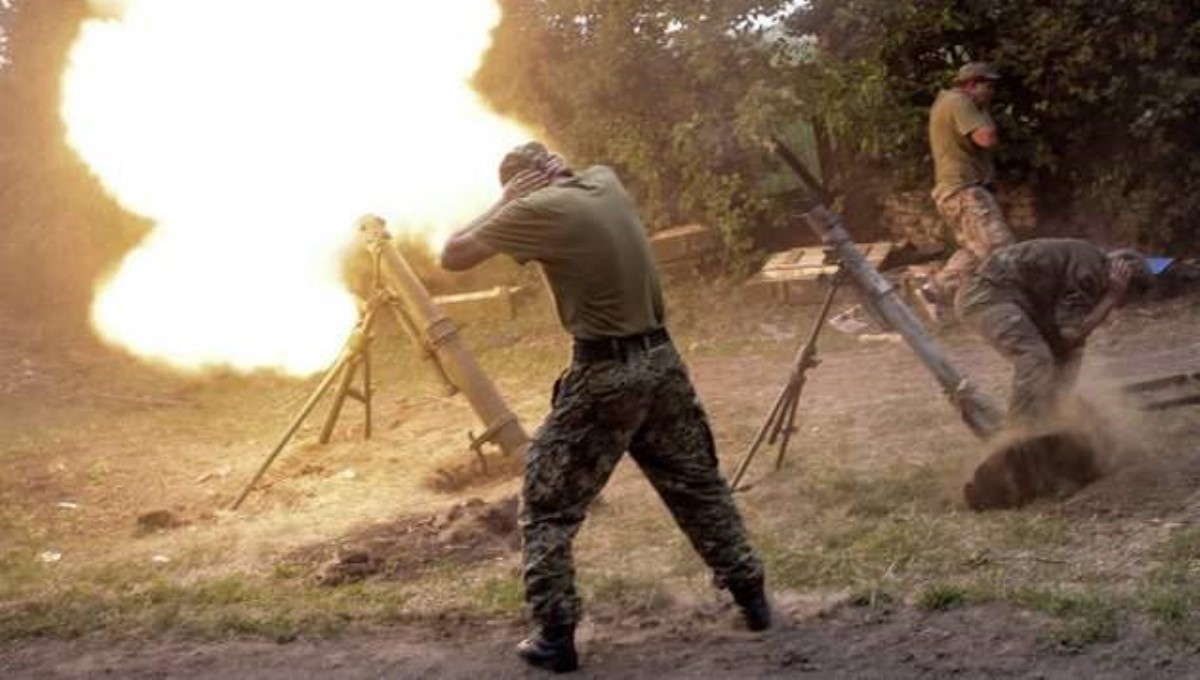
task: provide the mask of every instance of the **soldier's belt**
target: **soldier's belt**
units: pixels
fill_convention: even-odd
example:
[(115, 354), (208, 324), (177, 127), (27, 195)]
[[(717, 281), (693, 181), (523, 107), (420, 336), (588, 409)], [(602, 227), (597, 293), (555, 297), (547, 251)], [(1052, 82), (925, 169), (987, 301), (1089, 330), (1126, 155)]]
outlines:
[(573, 346), (573, 358), (576, 363), (589, 363), (612, 360), (622, 360), (638, 352), (645, 352), (670, 341), (670, 336), (664, 327), (643, 333), (627, 336), (608, 337), (595, 339), (575, 339)]

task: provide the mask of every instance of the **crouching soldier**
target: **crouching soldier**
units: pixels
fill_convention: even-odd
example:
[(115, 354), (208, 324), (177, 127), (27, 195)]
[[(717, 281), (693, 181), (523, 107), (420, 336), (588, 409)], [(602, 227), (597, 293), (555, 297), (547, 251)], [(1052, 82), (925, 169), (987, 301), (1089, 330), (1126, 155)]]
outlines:
[(748, 627), (759, 631), (771, 625), (760, 560), (750, 546), (727, 484), (720, 474), (712, 434), (686, 369), (665, 328), (662, 296), (647, 237), (633, 202), (612, 170), (599, 165), (575, 172), (540, 144), (532, 141), (506, 154), (499, 168), (503, 197), (490, 209), (453, 235), (442, 252), (442, 266), (453, 271), (470, 268), (501, 252), (520, 262), (538, 261), (552, 290), (560, 321), (574, 339), (572, 363), (555, 384), (551, 410), (526, 455), (521, 516), (525, 597), (538, 630), (517, 646), (518, 655), (529, 664), (557, 671), (574, 670), (578, 665), (573, 633), (580, 616), (580, 599), (576, 591), (571, 546), (587, 512), (626, 450), (636, 461), (695, 548), (741, 608)]
[(1147, 288), (1154, 282), (1145, 257), (1130, 249), (1107, 252), (1088, 242), (1072, 239), (1033, 239), (995, 251), (963, 289), (957, 300), (959, 316), (1014, 366), (1014, 372), (1008, 417), (1010, 424), (1029, 426), (1053, 415), (1061, 397), (1074, 385), (1087, 337), (1104, 321), (1112, 310), (1124, 304), (1130, 288)]

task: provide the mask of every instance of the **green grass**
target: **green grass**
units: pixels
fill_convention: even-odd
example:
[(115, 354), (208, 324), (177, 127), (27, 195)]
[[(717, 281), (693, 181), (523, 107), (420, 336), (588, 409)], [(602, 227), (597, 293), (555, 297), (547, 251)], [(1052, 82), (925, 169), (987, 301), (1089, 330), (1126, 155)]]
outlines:
[(963, 606), (971, 600), (968, 590), (960, 586), (948, 584), (933, 584), (921, 590), (917, 598), (916, 603), (919, 608), (932, 611), (943, 611)]
[(1156, 549), (1154, 557), (1159, 561), (1139, 593), (1141, 607), (1159, 627), (1164, 632), (1173, 637), (1191, 641), (1200, 640), (1200, 615), (1196, 612), (1200, 604), (1200, 528), (1188, 528), (1174, 533)]
[(1078, 650), (1093, 644), (1114, 642), (1119, 639), (1127, 613), (1127, 605), (1109, 594), (1093, 592), (1078, 592), (1059, 589), (1027, 588), (1013, 594), (1012, 599), (1021, 606), (1048, 614), (1057, 619), (1057, 624), (1051, 632), (1052, 639), (1066, 649)]
[(669, 606), (673, 602), (660, 581), (653, 579), (633, 577), (627, 575), (607, 573), (583, 579), (581, 591), (588, 602), (603, 603), (606, 607), (625, 612), (649, 612)]
[(789, 545), (770, 538), (764, 539), (761, 546), (772, 581), (782, 587), (797, 589), (853, 588), (887, 579), (898, 584), (911, 584), (943, 573), (956, 552), (952, 525), (945, 520), (930, 515), (836, 522), (827, 518), (807, 527), (816, 534), (814, 544), (803, 546)]
[(512, 615), (519, 612), (524, 603), (522, 581), (516, 574), (504, 576), (488, 577), (471, 588), (470, 599), (475, 608), (490, 614)]
[(408, 588), (386, 582), (364, 582), (337, 588), (323, 588), (302, 582), (233, 575), (187, 584), (156, 578), (146, 581), (131, 578), (117, 579), (107, 572), (90, 579), (76, 579), (73, 585), (51, 589), (0, 608), (0, 641), (42, 636), (70, 638), (101, 630), (135, 635), (172, 633), (208, 639), (245, 635), (267, 637), (287, 636), (301, 630), (319, 633), (337, 631), (352, 622), (370, 623), (390, 621), (405, 611), (411, 596)]

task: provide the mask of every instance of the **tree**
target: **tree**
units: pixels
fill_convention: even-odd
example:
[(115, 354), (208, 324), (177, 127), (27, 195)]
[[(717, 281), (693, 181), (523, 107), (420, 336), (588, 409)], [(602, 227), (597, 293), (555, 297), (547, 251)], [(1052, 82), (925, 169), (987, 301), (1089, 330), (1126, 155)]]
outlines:
[(149, 227), (120, 208), (106, 193), (84, 163), (67, 144), (59, 111), (60, 82), (69, 50), (88, 11), (84, 0), (18, 0), (0, 10), (7, 31), (10, 63), (0, 70), (0, 169), (0, 305), (18, 311), (38, 311), (40, 318), (70, 324), (85, 321), (94, 285)]
[(1200, 104), (1200, 17), (1189, 0), (1135, 0), (1126, 2), (1067, 0), (1050, 5), (1026, 0), (815, 0), (796, 9), (787, 23), (796, 34), (816, 37), (816, 58), (804, 66), (810, 75), (804, 79), (834, 137), (868, 159), (884, 162), (899, 185), (928, 185), (931, 169), (923, 136), (924, 112), (957, 65), (974, 58), (992, 60), (1006, 76), (998, 97), (1000, 122), (1005, 140), (1000, 158), (1003, 176), (1033, 181), (1046, 206), (1061, 206), (1057, 218), (1078, 229), (1086, 221), (1107, 223), (1115, 237), (1151, 246), (1196, 249), (1200, 244), (1200, 229), (1193, 217), (1200, 205), (1200, 138), (1189, 133)]
[(493, 44), (474, 83), (500, 113), (538, 126), (577, 163), (600, 161), (614, 165), (638, 196), (651, 229), (670, 226), (682, 220), (703, 220), (720, 228), (733, 254), (747, 250), (750, 228), (771, 219), (770, 207), (757, 184), (765, 174), (764, 152), (747, 124), (741, 105), (747, 94), (774, 75), (773, 54), (758, 17), (781, 10), (786, 2), (667, 0), (503, 0), (503, 19), (493, 35)]

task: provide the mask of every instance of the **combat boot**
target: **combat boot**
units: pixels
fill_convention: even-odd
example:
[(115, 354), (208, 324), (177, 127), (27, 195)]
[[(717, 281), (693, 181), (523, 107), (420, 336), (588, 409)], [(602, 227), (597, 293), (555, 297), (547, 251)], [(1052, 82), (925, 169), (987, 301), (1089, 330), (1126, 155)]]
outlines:
[(534, 634), (517, 644), (517, 655), (529, 665), (560, 673), (575, 671), (578, 667), (578, 659), (574, 641), (575, 626), (542, 626)]
[(771, 625), (771, 610), (765, 594), (763, 582), (761, 578), (749, 582), (730, 585), (729, 589), (735, 601), (741, 610), (746, 626), (752, 631), (762, 631), (768, 629)]

